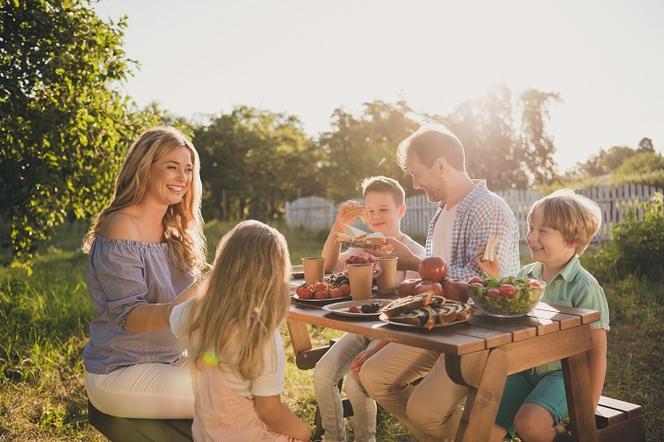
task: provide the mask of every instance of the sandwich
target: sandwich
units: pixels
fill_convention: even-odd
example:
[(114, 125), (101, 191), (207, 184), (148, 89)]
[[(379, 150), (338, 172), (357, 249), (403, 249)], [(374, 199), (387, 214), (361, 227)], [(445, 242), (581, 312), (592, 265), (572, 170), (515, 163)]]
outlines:
[(482, 261), (495, 261), (496, 257), (496, 249), (500, 241), (500, 236), (491, 236), (487, 242), (484, 253), (482, 257)]

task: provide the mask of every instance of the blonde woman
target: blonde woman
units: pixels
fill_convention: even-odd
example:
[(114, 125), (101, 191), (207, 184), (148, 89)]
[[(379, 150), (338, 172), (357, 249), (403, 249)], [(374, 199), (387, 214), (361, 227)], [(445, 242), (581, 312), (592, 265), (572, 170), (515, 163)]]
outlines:
[(114, 416), (140, 418), (191, 418), (193, 414), (193, 391), (188, 367), (184, 366), (176, 340), (169, 328), (169, 315), (173, 306), (197, 294), (202, 281), (193, 282), (200, 276), (205, 264), (205, 248), (200, 210), (201, 190), (198, 155), (193, 145), (178, 130), (168, 127), (155, 127), (144, 132), (129, 149), (116, 180), (114, 194), (109, 205), (97, 215), (84, 241), (83, 250), (89, 253), (88, 290), (98, 314), (90, 323), (90, 338), (83, 352), (86, 388), (89, 400), (100, 411)]
[(195, 411), (192, 433), (195, 441), (281, 441), (310, 439), (310, 428), (281, 403), (280, 396), (283, 390), (285, 361), (279, 326), (285, 318), (290, 300), (288, 284), (290, 272), (290, 261), (285, 239), (278, 231), (258, 221), (246, 221), (239, 224), (222, 238), (216, 253), (216, 257), (206, 293), (202, 297), (191, 299), (175, 307), (171, 314), (171, 328), (176, 336), (187, 340), (193, 368)]

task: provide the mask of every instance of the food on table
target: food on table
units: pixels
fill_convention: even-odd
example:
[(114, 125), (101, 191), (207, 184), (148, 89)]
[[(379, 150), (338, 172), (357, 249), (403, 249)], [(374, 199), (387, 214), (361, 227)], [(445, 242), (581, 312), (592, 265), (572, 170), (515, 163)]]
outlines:
[(315, 299), (320, 300), (346, 297), (350, 295), (350, 287), (348, 278), (346, 274), (342, 272), (337, 272), (325, 277), (325, 281), (309, 285), (305, 282), (296, 288), (296, 294), (299, 299)]
[(383, 245), (387, 243), (387, 238), (383, 232), (376, 232), (368, 233), (351, 225), (346, 224), (344, 228), (344, 232), (337, 232), (336, 236), (338, 240), (347, 243), (352, 246), (375, 245)]
[(431, 329), (438, 325), (442, 326), (469, 319), (472, 314), (472, 307), (467, 304), (450, 301), (440, 296), (435, 296), (430, 292), (398, 299), (384, 307), (381, 310), (387, 319), (392, 322), (406, 324), (424, 328)]
[(431, 292), (435, 295), (440, 296), (444, 296), (442, 285), (438, 282), (427, 280), (422, 280), (414, 287), (413, 291), (413, 295), (425, 292)]
[(484, 278), (474, 277), (469, 280), (472, 299), (489, 315), (501, 317), (513, 317), (524, 316), (534, 308), (540, 301), (544, 292), (544, 283), (534, 279), (510, 276), (502, 278)]
[(446, 298), (462, 302), (467, 302), (470, 295), (470, 288), (469, 284), (464, 282), (452, 280), (448, 278), (441, 283), (443, 292), (443, 294)]
[(398, 286), (398, 294), (401, 298), (413, 295), (413, 291), (416, 285), (421, 282), (421, 279), (404, 279)]
[(355, 305), (349, 307), (348, 312), (353, 313), (362, 313), (366, 314), (377, 313), (380, 308), (380, 304), (376, 303), (367, 303), (359, 306)]
[(446, 279), (448, 267), (444, 260), (438, 257), (426, 257), (420, 262), (418, 270), (420, 277), (424, 280), (429, 280), (435, 282), (441, 282)]

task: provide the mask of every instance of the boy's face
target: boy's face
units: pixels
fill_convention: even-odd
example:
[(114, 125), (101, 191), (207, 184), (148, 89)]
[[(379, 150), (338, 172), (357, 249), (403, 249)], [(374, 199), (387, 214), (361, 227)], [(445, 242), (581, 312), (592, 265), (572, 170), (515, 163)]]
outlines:
[(532, 213), (526, 238), (533, 260), (540, 262), (546, 265), (558, 266), (567, 262), (575, 253), (575, 245), (566, 243), (560, 231), (544, 225), (543, 209), (540, 207), (535, 209)]
[(392, 194), (387, 192), (368, 192), (365, 196), (365, 205), (367, 217), (367, 224), (370, 229), (375, 232), (380, 232), (388, 234), (393, 234), (400, 230), (400, 221), (405, 212), (405, 203), (398, 207)]

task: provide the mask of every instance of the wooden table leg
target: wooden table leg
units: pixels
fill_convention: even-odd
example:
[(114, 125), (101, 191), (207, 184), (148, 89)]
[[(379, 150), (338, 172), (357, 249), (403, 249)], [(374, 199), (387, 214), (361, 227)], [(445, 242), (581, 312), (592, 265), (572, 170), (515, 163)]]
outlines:
[(592, 392), (589, 375), (587, 352), (582, 352), (562, 360), (563, 371), (567, 401), (573, 435), (577, 441), (582, 442), (590, 441), (597, 442), (598, 438), (592, 401)]
[[(459, 442), (472, 442), (489, 440), (504, 388), (508, 370), (508, 362), (505, 353), (500, 349), (489, 350), (487, 357), (486, 351), (462, 356), (445, 355), (446, 361), (446, 368), (452, 380), (460, 384), (469, 386), (469, 390), (463, 414), (455, 440)], [(485, 361), (481, 370), (481, 364)], [(468, 363), (471, 359), (473, 363)]]

